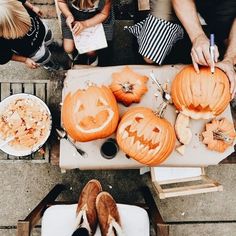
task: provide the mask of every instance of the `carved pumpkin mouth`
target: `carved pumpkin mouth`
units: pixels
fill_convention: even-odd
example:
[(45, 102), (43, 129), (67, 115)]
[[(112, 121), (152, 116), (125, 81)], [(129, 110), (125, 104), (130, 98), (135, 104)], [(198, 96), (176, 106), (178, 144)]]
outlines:
[(85, 117), (78, 122), (77, 128), (82, 131), (86, 133), (89, 133), (96, 132), (103, 129), (108, 123), (112, 120), (114, 113), (111, 109), (107, 109), (99, 112), (94, 116), (89, 116), (89, 115)]
[[(149, 140), (144, 137), (144, 135), (138, 136), (137, 131), (131, 131), (131, 125), (129, 125), (125, 128), (123, 138), (125, 135), (125, 138), (133, 138), (133, 145), (138, 144), (135, 142), (139, 142), (140, 144), (140, 149), (143, 148), (148, 147), (149, 150), (155, 149), (159, 146), (159, 142), (157, 143), (152, 143), (152, 140)], [(158, 130), (154, 131), (158, 133), (160, 131)]]

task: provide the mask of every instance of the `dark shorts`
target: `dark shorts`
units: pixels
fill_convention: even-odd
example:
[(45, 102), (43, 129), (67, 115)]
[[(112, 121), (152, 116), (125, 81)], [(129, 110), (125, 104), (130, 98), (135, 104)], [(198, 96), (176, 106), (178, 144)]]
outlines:
[(210, 33), (214, 33), (217, 41), (222, 41), (227, 38), (228, 38), (231, 27), (233, 22), (236, 17), (236, 0), (196, 0), (196, 4), (198, 12), (199, 12), (206, 22), (207, 24), (207, 31)]

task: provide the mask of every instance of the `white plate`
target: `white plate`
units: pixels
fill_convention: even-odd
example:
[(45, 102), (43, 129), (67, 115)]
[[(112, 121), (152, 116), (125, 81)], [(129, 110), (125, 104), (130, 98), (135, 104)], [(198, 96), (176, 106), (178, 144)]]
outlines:
[[(41, 105), (43, 109), (47, 112), (49, 117), (50, 123), (49, 125), (50, 127), (47, 134), (45, 136), (43, 140), (39, 143), (35, 145), (31, 148), (19, 149), (13, 148), (15, 147), (8, 144), (7, 144), (2, 147), (1, 146), (1, 150), (10, 155), (17, 156), (26, 156), (31, 154), (36, 151), (41, 147), (42, 147), (47, 140), (51, 132), (52, 123), (51, 114), (49, 109), (47, 105), (39, 98), (35, 96), (30, 94), (21, 93), (19, 94), (15, 94), (10, 96), (6, 98), (1, 102), (0, 103), (0, 114), (1, 114), (8, 108), (9, 104), (16, 100), (21, 99), (30, 99)], [(0, 143), (4, 141), (5, 140), (1, 140)]]

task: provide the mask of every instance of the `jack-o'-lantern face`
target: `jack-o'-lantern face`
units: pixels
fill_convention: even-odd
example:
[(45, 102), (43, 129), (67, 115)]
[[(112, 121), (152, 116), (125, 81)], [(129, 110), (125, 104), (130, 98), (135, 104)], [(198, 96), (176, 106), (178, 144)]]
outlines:
[(74, 94), (68, 94), (64, 101), (62, 109), (62, 120), (66, 130), (73, 139), (77, 141), (87, 141), (96, 139), (106, 137), (113, 133), (117, 125), (118, 121), (118, 109), (117, 104), (114, 97), (108, 87), (103, 86), (100, 88), (96, 86), (91, 86), (86, 90), (79, 90)]
[(121, 149), (131, 157), (140, 162), (147, 165), (157, 165), (164, 161), (172, 151), (174, 147), (175, 141), (175, 135), (173, 127), (164, 119), (158, 117), (148, 108), (139, 107), (130, 109), (122, 118), (117, 131), (117, 141)]

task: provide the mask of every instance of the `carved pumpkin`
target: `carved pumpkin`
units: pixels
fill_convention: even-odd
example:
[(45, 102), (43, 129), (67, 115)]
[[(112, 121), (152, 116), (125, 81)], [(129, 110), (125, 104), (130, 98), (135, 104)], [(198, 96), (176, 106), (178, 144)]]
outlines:
[(75, 141), (79, 141), (83, 142), (97, 139), (106, 137), (112, 134), (116, 129), (118, 123), (119, 117), (118, 108), (117, 103), (114, 96), (109, 88), (104, 86), (100, 87), (93, 85), (84, 90), (78, 89), (74, 94), (70, 93), (65, 97), (62, 108), (62, 120), (64, 127), (67, 132)]
[(110, 87), (113, 93), (117, 100), (118, 101), (122, 102), (125, 106), (129, 106), (130, 104), (134, 102), (136, 103), (140, 102), (141, 97), (148, 91), (146, 84), (148, 77), (139, 74), (135, 72), (127, 66), (120, 72), (117, 72), (112, 74), (112, 83)]
[(235, 130), (234, 128), (234, 124), (225, 118), (224, 118), (220, 120), (213, 120), (209, 123), (206, 124), (206, 129), (207, 130), (202, 133), (203, 137), (203, 143), (207, 145), (208, 149), (213, 150), (219, 152), (224, 152), (229, 146), (233, 145), (234, 140), (236, 136)]
[(211, 74), (210, 68), (206, 67), (201, 67), (198, 75), (192, 66), (188, 66), (181, 70), (177, 75), (172, 84), (171, 93), (173, 101), (177, 109), (187, 116), (188, 116), (194, 119), (206, 119), (213, 118), (218, 115), (222, 113), (226, 108), (230, 101), (230, 95), (229, 82), (227, 77), (224, 72), (217, 68), (215, 68), (215, 73)]
[(156, 116), (151, 109), (143, 107), (135, 107), (130, 109), (125, 113), (120, 122), (117, 131), (117, 141), (120, 147), (124, 152), (137, 161), (143, 164), (150, 166), (155, 166), (159, 164), (165, 160), (170, 154), (174, 148), (176, 139), (174, 130), (170, 123), (166, 120), (162, 118)]

